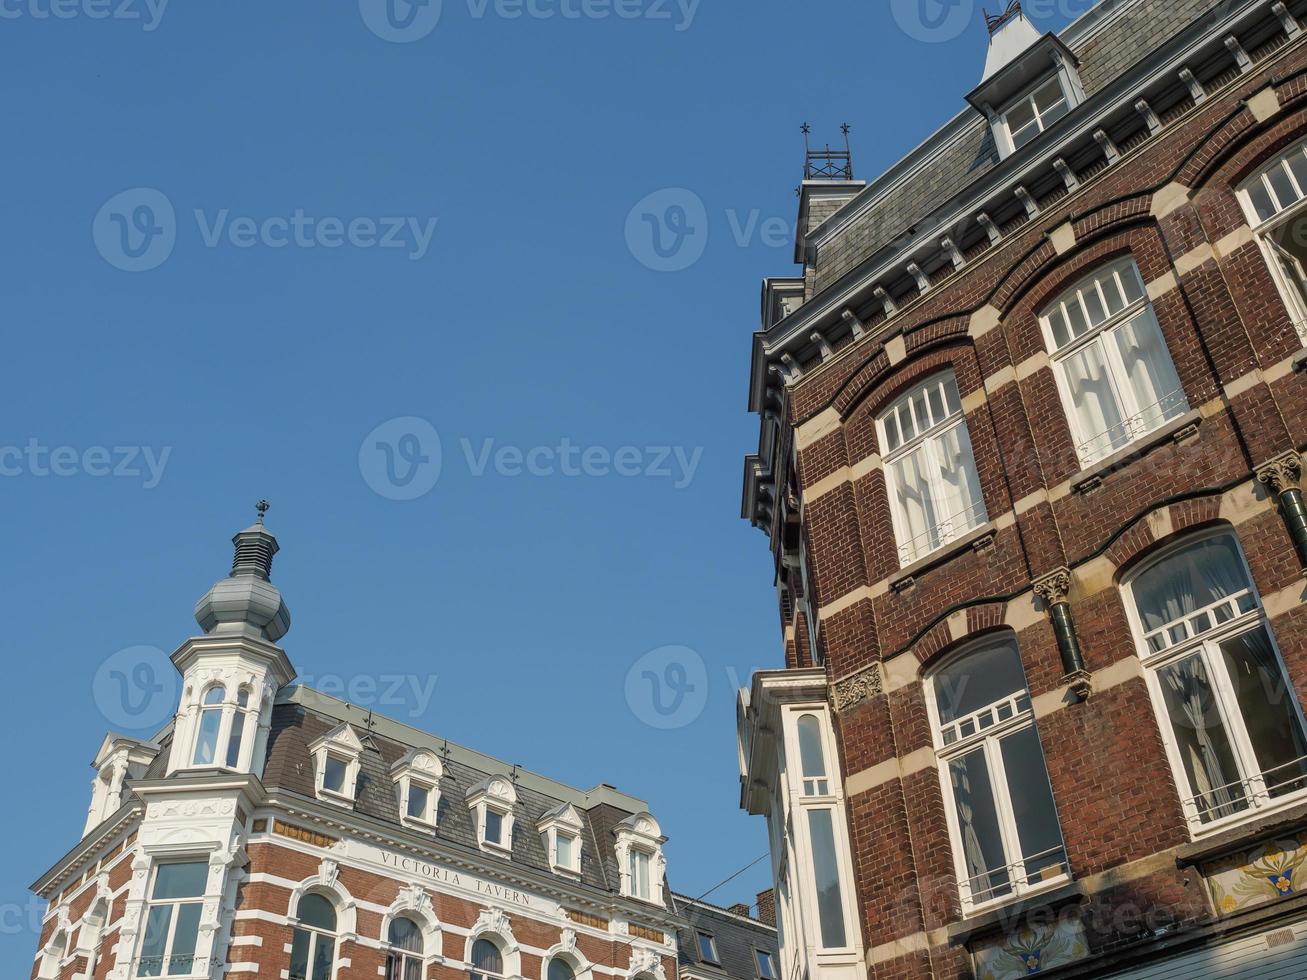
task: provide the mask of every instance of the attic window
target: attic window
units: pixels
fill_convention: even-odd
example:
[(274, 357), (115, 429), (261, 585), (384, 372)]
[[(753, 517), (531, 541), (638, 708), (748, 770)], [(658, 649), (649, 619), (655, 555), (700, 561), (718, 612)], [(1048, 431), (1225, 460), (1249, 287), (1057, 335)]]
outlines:
[(646, 811), (620, 821), (614, 829), (616, 840), (616, 855), (622, 872), (621, 891), (623, 895), (661, 905), (663, 901), (663, 886), (665, 866), (661, 845), (664, 841), (657, 821)]
[(1019, 97), (1006, 111), (1004, 120), (1013, 150), (1019, 149), (1034, 139), (1070, 111), (1071, 102), (1059, 73)]
[(342, 724), (319, 738), (308, 746), (313, 759), (316, 796), (327, 801), (353, 807), (359, 777), (362, 743), (349, 724)]
[(439, 783), (444, 771), (440, 761), (431, 753), (415, 749), (405, 754), (391, 769), (392, 778), (396, 787), (401, 824), (423, 830), (430, 830), (436, 827), (439, 798)]
[(513, 809), (517, 801), (516, 790), (510, 781), (502, 777), (494, 776), (485, 779), (473, 786), (468, 792), (466, 800), (471, 812), (479, 846), (484, 850), (511, 854), (514, 823)]
[(705, 962), (715, 964), (719, 962), (714, 935), (704, 932), (698, 932), (698, 943), (701, 959)]
[(581, 871), (581, 845), (580, 836), (582, 825), (578, 812), (569, 804), (563, 804), (546, 813), (538, 827), (551, 867), (554, 871), (578, 877)]

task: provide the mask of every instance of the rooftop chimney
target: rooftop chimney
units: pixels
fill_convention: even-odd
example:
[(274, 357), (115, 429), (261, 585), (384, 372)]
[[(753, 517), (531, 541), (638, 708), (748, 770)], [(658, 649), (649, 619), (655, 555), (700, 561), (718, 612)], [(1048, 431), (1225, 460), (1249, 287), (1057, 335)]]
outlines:
[(775, 901), (773, 888), (756, 894), (759, 921), (774, 928), (776, 924)]

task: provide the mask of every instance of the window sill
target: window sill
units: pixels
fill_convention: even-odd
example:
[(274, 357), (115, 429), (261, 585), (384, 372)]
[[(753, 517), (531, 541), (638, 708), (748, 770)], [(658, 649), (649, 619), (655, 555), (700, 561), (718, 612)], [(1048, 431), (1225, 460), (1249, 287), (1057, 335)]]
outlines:
[(1252, 845), (1261, 838), (1281, 835), (1287, 830), (1307, 822), (1307, 802), (1300, 800), (1295, 804), (1280, 810), (1250, 815), (1246, 820), (1176, 849), (1176, 865), (1181, 868), (1194, 865)]
[(423, 832), (432, 833), (436, 832), (438, 826), (433, 822), (429, 822), (422, 819), (410, 816), (405, 816), (401, 818), (401, 825), (407, 828)]
[(1010, 930), (1019, 918), (1036, 909), (1043, 909), (1078, 902), (1085, 894), (1084, 888), (1078, 881), (1064, 881), (1041, 890), (1033, 891), (1005, 903), (990, 906), (948, 926), (948, 940), (951, 945), (959, 945), (978, 938)]
[(1073, 492), (1088, 494), (1100, 488), (1105, 477), (1134, 459), (1145, 454), (1167, 441), (1180, 442), (1195, 434), (1203, 418), (1198, 410), (1191, 410), (1157, 429), (1137, 439), (1128, 445), (1072, 476), (1069, 482)]
[(901, 592), (912, 586), (917, 575), (937, 565), (945, 563), (967, 550), (981, 550), (991, 543), (996, 533), (996, 526), (992, 521), (988, 521), (969, 532), (902, 568), (889, 578), (889, 587), (896, 592)]
[(323, 788), (319, 788), (317, 792), (317, 798), (331, 804), (351, 809), (353, 809), (355, 803), (355, 799), (344, 794), (333, 791)]

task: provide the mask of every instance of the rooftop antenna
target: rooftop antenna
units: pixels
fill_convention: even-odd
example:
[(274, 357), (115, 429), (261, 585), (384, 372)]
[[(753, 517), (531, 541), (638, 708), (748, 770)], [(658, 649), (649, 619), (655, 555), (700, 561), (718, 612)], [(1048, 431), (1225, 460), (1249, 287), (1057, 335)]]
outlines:
[(828, 143), (821, 149), (813, 150), (810, 140), (811, 126), (806, 122), (800, 127), (805, 139), (805, 180), (821, 179), (832, 180), (854, 180), (849, 137), (851, 128), (846, 122), (840, 126), (844, 139), (844, 149), (832, 149)]
[(983, 11), (989, 34), (992, 37), (1006, 24), (1017, 17), (1023, 17), (1022, 0), (1012, 0), (1006, 10), (996, 14), (990, 14), (987, 9)]

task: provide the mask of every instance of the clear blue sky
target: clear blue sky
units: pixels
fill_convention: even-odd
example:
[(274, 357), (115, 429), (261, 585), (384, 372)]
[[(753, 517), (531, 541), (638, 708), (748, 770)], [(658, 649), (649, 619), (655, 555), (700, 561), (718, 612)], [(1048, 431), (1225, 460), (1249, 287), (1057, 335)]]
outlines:
[[(192, 604), (230, 564), (229, 539), (266, 495), (282, 549), (273, 574), (295, 618), (284, 647), (305, 677), (340, 676), (380, 711), (581, 787), (607, 781), (648, 800), (668, 834), (673, 887), (698, 895), (765, 851), (763, 823), (739, 811), (732, 688), (779, 659), (777, 615), (765, 538), (738, 518), (742, 457), (756, 447), (756, 420), (746, 414), (746, 379), (762, 276), (793, 274), (791, 235), (805, 118), (823, 141), (849, 121), (859, 175), (874, 175), (959, 110), (984, 61), (985, 36), (978, 3), (911, 2), (534, 0), (533, 9), (503, 0), (445, 0), (431, 32), (431, 10), (294, 0), (126, 5), (140, 20), (95, 17), (123, 1), (70, 0), (71, 18), (46, 17), (50, 0), (7, 0), (0, 22), (4, 82), (3, 427), (0, 437), (6, 639), (3, 728), (9, 748), (0, 868), (0, 974), (27, 975), (37, 941), (23, 917), (27, 884), (78, 840), (88, 800), (89, 762), (115, 714), (109, 676), (138, 645), (170, 652), (195, 629)], [(765, 862), (711, 896), (727, 904), (766, 886)], [(1038, 24), (1057, 29), (1088, 0), (1045, 1)], [(381, 701), (392, 675), (435, 693)], [(663, 688), (660, 716), (645, 671), (676, 688)]]

